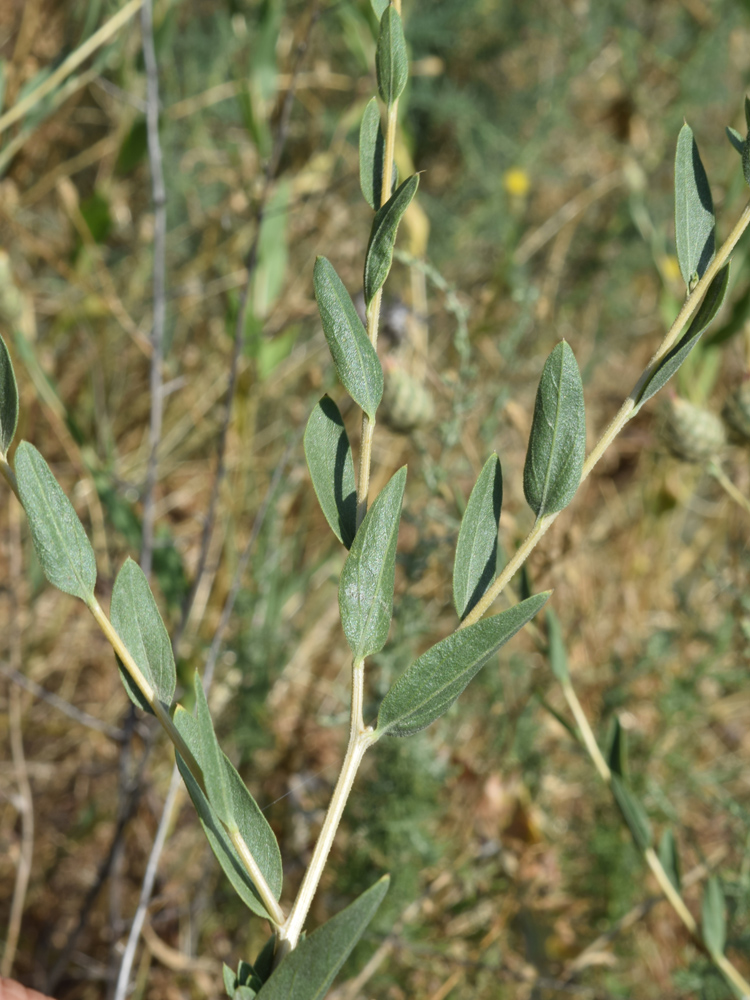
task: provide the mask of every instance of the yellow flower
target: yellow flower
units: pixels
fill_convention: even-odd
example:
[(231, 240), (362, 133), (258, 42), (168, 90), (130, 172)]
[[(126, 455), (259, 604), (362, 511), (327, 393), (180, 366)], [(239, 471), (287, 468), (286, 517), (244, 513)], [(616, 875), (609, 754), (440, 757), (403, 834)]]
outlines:
[(506, 171), (503, 178), (503, 182), (505, 189), (510, 196), (522, 198), (527, 195), (530, 188), (530, 179), (527, 173), (523, 169), (515, 167)]

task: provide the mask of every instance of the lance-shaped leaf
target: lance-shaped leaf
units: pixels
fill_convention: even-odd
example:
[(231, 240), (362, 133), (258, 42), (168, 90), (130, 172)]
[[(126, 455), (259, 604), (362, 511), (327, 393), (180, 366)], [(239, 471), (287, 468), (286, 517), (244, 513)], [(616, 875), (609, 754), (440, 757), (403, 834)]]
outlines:
[(428, 650), (408, 667), (386, 695), (379, 709), (376, 735), (409, 736), (425, 728), (445, 713), (487, 661), (525, 625), (543, 606), (551, 592), (545, 592), (534, 596), (501, 613), (455, 632)]
[(611, 777), (612, 790), (617, 804), (628, 828), (638, 848), (642, 851), (652, 845), (652, 833), (649, 820), (639, 801), (624, 780), (618, 775), (613, 773)]
[(196, 670), (194, 677), (194, 685), (196, 704), (196, 713), (195, 717), (197, 738), (200, 742), (199, 764), (203, 773), (205, 788), (209, 803), (221, 822), (228, 826), (233, 826), (235, 821), (232, 796), (231, 779), (225, 765), (226, 758), (218, 743), (205, 694), (200, 677)]
[(741, 134), (735, 129), (727, 126), (725, 130), (730, 143), (741, 156), (744, 151), (744, 140)]
[(389, 0), (371, 0), (371, 6), (376, 16), (379, 21), (389, 4)]
[(44, 459), (35, 447), (27, 442), (20, 442), (15, 457), (15, 469), (20, 497), (28, 518), (35, 549), (43, 570), (49, 582), (59, 589), (88, 603), (93, 601), (97, 574), (94, 552), (74, 508), (57, 482)]
[(408, 79), (408, 59), (401, 17), (393, 5), (389, 5), (381, 17), (376, 53), (376, 71), (379, 95), (386, 105), (390, 105), (399, 98), (405, 87)]
[(567, 682), (569, 678), (567, 655), (559, 619), (550, 607), (545, 613), (547, 627), (548, 645), (548, 653), (551, 669), (556, 679), (561, 683)]
[(365, 300), (368, 305), (387, 277), (391, 266), (398, 227), (404, 213), (415, 195), (419, 181), (419, 176), (414, 174), (401, 184), (387, 202), (376, 212), (373, 222), (365, 260), (364, 277), (364, 288)]
[[(131, 559), (127, 559), (120, 571), (114, 585), (110, 609), (111, 622), (158, 699), (168, 710), (171, 706), (176, 686), (176, 670), (171, 642), (145, 575), (138, 565)], [(148, 712), (153, 711), (125, 668), (118, 660), (121, 676), (127, 692), (133, 702)]]
[(719, 311), (725, 297), (728, 285), (730, 264), (726, 264), (714, 277), (687, 331), (672, 349), (645, 378), (641, 386), (640, 382), (633, 393), (634, 402), (638, 408), (659, 391), (681, 366), (703, 333)]
[[(222, 755), (232, 803), (232, 812), (240, 833), (276, 899), (280, 898), (283, 876), (281, 859), (275, 836), (268, 823), (236, 770), (226, 756)], [(222, 868), (243, 902), (255, 913), (263, 917), (269, 916), (258, 896), (253, 884), (216, 812), (181, 756), (177, 754), (177, 763), (210, 845)], [(206, 766), (204, 758), (204, 741), (201, 736), (198, 720), (181, 706), (177, 706), (173, 721), (205, 776)]]
[(395, 558), (399, 524), (406, 478), (405, 465), (391, 479), (376, 498), (359, 528), (341, 574), (339, 590), (339, 605), (343, 629), (356, 661), (382, 650), (387, 640), (391, 620), (395, 574)]
[(322, 510), (334, 534), (349, 549), (356, 533), (356, 489), (351, 448), (344, 424), (336, 404), (326, 395), (317, 404), (308, 421), (304, 436), (304, 449), (313, 485)]
[(702, 901), (701, 914), (701, 923), (702, 935), (707, 948), (712, 955), (723, 955), (726, 943), (726, 919), (724, 895), (719, 881), (715, 876), (711, 876), (706, 883)]
[(257, 994), (257, 1000), (324, 1000), (334, 978), (364, 932), (382, 901), (388, 889), (390, 877), (384, 876), (348, 906), (300, 942), (283, 960)]
[(537, 392), (531, 431), (524, 469), (524, 491), (527, 502), (538, 517), (561, 510), (570, 503), (579, 485), (585, 456), (585, 411), (582, 382), (575, 357), (567, 342), (563, 340), (554, 349), (546, 361)]
[(680, 862), (677, 845), (672, 831), (668, 826), (664, 831), (660, 840), (658, 852), (658, 856), (663, 868), (672, 884), (679, 893), (681, 889)]
[(359, 140), (360, 183), (362, 192), (370, 207), (376, 210), (380, 208), (384, 159), (384, 140), (381, 128), (380, 113), (376, 97), (372, 98), (366, 106), (360, 127)]
[(686, 123), (679, 133), (675, 161), (675, 235), (677, 255), (682, 277), (689, 289), (695, 284), (696, 278), (702, 277), (715, 252), (715, 221), (712, 198), (708, 181), (692, 131)]
[(318, 257), (314, 267), (314, 289), (324, 331), (340, 380), (354, 401), (373, 419), (383, 394), (383, 374), (380, 362), (348, 293), (332, 265), (325, 257)]
[(748, 130), (748, 134), (743, 144), (742, 158), (743, 174), (747, 183), (750, 184), (750, 101), (746, 95), (744, 104), (746, 121)]
[(19, 408), (17, 384), (11, 358), (4, 340), (0, 335), (0, 454), (6, 455), (14, 437), (17, 425)]
[(456, 611), (462, 620), (469, 613), (484, 594), (495, 575), (498, 540), (498, 525), (501, 512), (503, 492), (501, 466), (497, 455), (493, 454), (486, 462), (473, 488), (462, 520), (457, 543), (453, 575), (453, 594)]
[(626, 781), (628, 776), (627, 747), (627, 739), (626, 732), (622, 727), (619, 718), (615, 716), (609, 744), (609, 748), (607, 756), (607, 763), (612, 773)]

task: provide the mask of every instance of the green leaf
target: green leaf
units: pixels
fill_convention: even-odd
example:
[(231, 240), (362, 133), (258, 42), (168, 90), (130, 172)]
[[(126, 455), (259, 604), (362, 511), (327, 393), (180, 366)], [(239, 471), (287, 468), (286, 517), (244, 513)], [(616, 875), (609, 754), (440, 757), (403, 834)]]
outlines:
[[(111, 622), (145, 678), (153, 689), (157, 698), (168, 710), (171, 706), (176, 686), (176, 670), (171, 642), (145, 575), (138, 565), (131, 559), (127, 559), (120, 571), (114, 585), (110, 609)], [(126, 691), (134, 703), (148, 712), (153, 712), (147, 702), (118, 658), (118, 663)]]
[(747, 183), (750, 184), (750, 132), (743, 143), (742, 160), (743, 176)]
[(692, 131), (688, 125), (684, 124), (678, 136), (675, 163), (675, 233), (677, 256), (682, 276), (689, 290), (704, 273), (715, 253), (715, 221), (712, 198), (708, 181)]
[(384, 140), (381, 128), (380, 113), (376, 97), (372, 98), (366, 106), (360, 127), (359, 142), (360, 185), (363, 194), (370, 207), (376, 210), (380, 208), (384, 159)]
[(744, 150), (744, 139), (740, 133), (735, 129), (730, 127), (726, 127), (725, 131), (732, 146), (742, 155)]
[(364, 293), (367, 306), (384, 283), (390, 270), (398, 227), (403, 215), (418, 189), (419, 178), (418, 174), (414, 174), (401, 184), (387, 202), (376, 212), (373, 222), (366, 255), (364, 274)]
[(643, 384), (638, 384), (632, 394), (638, 408), (659, 391), (681, 366), (705, 330), (715, 317), (723, 302), (728, 287), (730, 263), (720, 269), (712, 281), (688, 329), (672, 350), (663, 358), (656, 368), (647, 375)]
[(324, 1000), (331, 983), (373, 917), (388, 889), (389, 877), (384, 876), (347, 907), (298, 943), (296, 947), (286, 956), (264, 985), (257, 995), (258, 1000)]
[(567, 342), (563, 340), (554, 349), (546, 361), (537, 392), (532, 426), (524, 469), (524, 491), (527, 502), (538, 517), (561, 510), (570, 503), (579, 485), (585, 456), (585, 412), (582, 383), (575, 357)]
[(374, 12), (379, 21), (382, 17), (382, 15), (388, 6), (390, 1), (391, 0), (371, 0), (371, 5)]
[(612, 773), (626, 781), (628, 773), (627, 760), (627, 739), (626, 732), (622, 727), (619, 719), (616, 715), (613, 722), (612, 733), (610, 739), (607, 760), (608, 765)]
[(566, 651), (559, 619), (550, 607), (545, 613), (546, 618), (548, 642), (548, 655), (553, 676), (561, 683), (569, 681), (569, 671)]
[(34, 446), (24, 441), (19, 444), (15, 457), (15, 469), (20, 497), (28, 518), (36, 552), (46, 577), (53, 586), (88, 603), (93, 601), (97, 574), (94, 552), (72, 505), (57, 482), (44, 459)]
[(359, 528), (341, 574), (339, 590), (339, 604), (343, 629), (356, 661), (380, 651), (387, 640), (392, 613), (397, 538), (407, 471), (405, 466), (398, 470), (376, 498)]
[(397, 100), (405, 88), (408, 78), (408, 59), (401, 17), (393, 5), (389, 5), (382, 15), (380, 21), (380, 29), (376, 52), (376, 71), (379, 94), (384, 103), (390, 106)]
[(0, 335), (0, 454), (5, 456), (12, 442), (17, 426), (19, 408), (17, 384), (11, 358), (4, 340)]
[(501, 512), (503, 492), (501, 466), (497, 455), (493, 454), (486, 462), (473, 488), (462, 520), (457, 543), (453, 575), (453, 592), (454, 604), (459, 617), (463, 620), (481, 598), (494, 578), (497, 556), (499, 519)]
[(425, 728), (445, 713), (487, 661), (525, 625), (530, 621), (546, 602), (551, 592), (545, 592), (536, 595), (501, 613), (455, 632), (428, 650), (412, 663), (391, 688), (381, 704), (378, 716), (377, 735), (409, 736)]
[(334, 268), (325, 257), (318, 257), (315, 264), (313, 277), (315, 293), (324, 331), (340, 380), (354, 401), (373, 419), (383, 394), (383, 374), (380, 362), (350, 297)]
[(197, 670), (194, 675), (194, 685), (196, 704), (196, 732), (201, 745), (199, 762), (203, 775), (205, 788), (209, 803), (221, 822), (230, 827), (234, 827), (235, 823), (232, 798), (231, 779), (225, 765), (225, 757), (218, 743), (205, 694), (200, 677)]
[(336, 404), (326, 395), (317, 404), (308, 421), (304, 436), (304, 450), (314, 489), (323, 512), (334, 534), (349, 549), (356, 533), (356, 489), (351, 448), (344, 424)]
[(702, 900), (701, 917), (702, 936), (707, 948), (712, 955), (723, 955), (726, 942), (726, 920), (724, 895), (719, 881), (715, 876), (711, 876), (707, 881)]
[(623, 779), (619, 775), (612, 773), (611, 780), (613, 795), (628, 828), (638, 848), (643, 851), (651, 845), (652, 837), (650, 822), (640, 803)]
[(744, 111), (746, 120), (746, 124), (749, 131), (750, 131), (750, 99), (746, 94), (744, 101)]
[[(280, 898), (283, 876), (281, 859), (276, 839), (271, 828), (232, 763), (223, 754), (223, 761), (231, 796), (233, 813), (240, 832), (276, 899)], [(227, 877), (242, 900), (253, 912), (262, 917), (269, 917), (227, 833), (203, 791), (181, 756), (177, 754), (177, 763), (210, 845)], [(201, 738), (198, 721), (178, 704), (173, 720), (204, 775), (204, 742)]]
[(671, 829), (667, 827), (664, 831), (660, 840), (658, 851), (658, 856), (663, 868), (672, 884), (679, 893), (681, 889), (680, 866), (678, 849), (674, 836)]

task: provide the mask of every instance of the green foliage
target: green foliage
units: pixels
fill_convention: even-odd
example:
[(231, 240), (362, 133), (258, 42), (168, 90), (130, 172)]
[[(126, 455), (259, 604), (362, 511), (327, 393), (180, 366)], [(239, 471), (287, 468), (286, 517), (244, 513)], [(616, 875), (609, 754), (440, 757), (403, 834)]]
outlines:
[(498, 526), (501, 513), (503, 492), (501, 466), (497, 455), (493, 454), (486, 462), (473, 488), (462, 520), (457, 543), (453, 574), (453, 592), (454, 606), (462, 621), (482, 597), (495, 576), (498, 542)]
[(361, 123), (359, 137), (359, 151), (360, 185), (363, 196), (372, 209), (377, 211), (381, 205), (381, 198), (384, 158), (384, 140), (381, 127), (379, 106), (376, 98), (372, 98), (367, 104)]
[(315, 407), (308, 421), (304, 436), (304, 448), (311, 479), (322, 510), (334, 534), (349, 549), (356, 533), (356, 489), (351, 448), (344, 424), (337, 406), (328, 396), (324, 396)]
[(376, 55), (376, 67), (378, 90), (381, 98), (386, 105), (390, 106), (401, 96), (408, 79), (408, 61), (401, 17), (393, 5), (389, 5), (380, 19), (380, 27)]
[(660, 840), (658, 851), (658, 857), (670, 881), (677, 891), (681, 892), (681, 874), (679, 854), (676, 841), (671, 828), (667, 827), (664, 831)]
[(723, 955), (726, 943), (726, 917), (724, 896), (719, 879), (715, 876), (711, 876), (707, 881), (703, 895), (701, 911), (701, 928), (704, 941), (711, 955)]
[(566, 650), (559, 619), (551, 607), (545, 611), (545, 618), (547, 626), (548, 646), (548, 654), (551, 670), (558, 682), (563, 683), (569, 681), (569, 674)]
[(0, 455), (6, 456), (15, 434), (17, 426), (19, 409), (17, 384), (11, 359), (4, 340), (0, 335)]
[(652, 832), (649, 820), (639, 800), (626, 782), (618, 774), (612, 773), (611, 782), (613, 794), (625, 822), (637, 847), (642, 851), (651, 846), (652, 840)]
[(715, 219), (709, 182), (691, 129), (686, 123), (682, 128), (678, 138), (675, 162), (675, 237), (678, 260), (682, 277), (689, 289), (700, 279), (715, 255)]
[(364, 279), (365, 300), (368, 305), (384, 283), (390, 270), (398, 227), (402, 217), (416, 193), (419, 182), (418, 174), (414, 174), (401, 184), (385, 204), (376, 212), (373, 222), (365, 260)]

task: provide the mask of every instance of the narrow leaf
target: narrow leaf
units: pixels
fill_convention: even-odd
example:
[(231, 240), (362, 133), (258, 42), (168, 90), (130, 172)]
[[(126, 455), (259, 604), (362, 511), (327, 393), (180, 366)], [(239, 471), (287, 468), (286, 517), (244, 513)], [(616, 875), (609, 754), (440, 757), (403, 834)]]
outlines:
[(200, 758), (200, 766), (203, 773), (205, 787), (209, 803), (221, 822), (232, 827), (235, 823), (231, 790), (231, 779), (225, 765), (225, 757), (218, 743), (205, 694), (200, 677), (197, 670), (194, 675), (194, 686), (196, 702), (196, 732), (201, 745)]
[[(223, 759), (233, 805), (232, 809), (239, 831), (263, 874), (275, 898), (280, 898), (283, 876), (281, 859), (276, 839), (267, 821), (231, 762), (224, 755)], [(268, 915), (258, 896), (254, 886), (217, 815), (200, 786), (179, 754), (177, 754), (177, 763), (210, 845), (229, 881), (245, 904), (257, 915), (264, 917)], [(174, 722), (203, 772), (204, 766), (203, 755), (204, 749), (196, 719), (180, 706), (176, 707)]]
[(719, 311), (725, 297), (728, 285), (730, 263), (720, 269), (712, 281), (688, 329), (672, 350), (663, 358), (659, 364), (648, 376), (642, 385), (636, 387), (633, 393), (635, 403), (639, 408), (662, 388), (681, 366), (703, 333)]
[(735, 129), (731, 127), (726, 127), (725, 131), (732, 146), (742, 155), (744, 150), (744, 140), (741, 134)]
[[(167, 708), (171, 707), (176, 685), (176, 670), (171, 642), (145, 575), (138, 565), (131, 559), (127, 559), (120, 571), (114, 585), (110, 609), (111, 622), (160, 702)], [(135, 704), (149, 712), (152, 710), (124, 667), (118, 660), (122, 678), (128, 694)]]
[(711, 876), (706, 883), (702, 901), (701, 916), (702, 935), (707, 948), (712, 955), (722, 955), (724, 951), (726, 942), (726, 919), (724, 895), (719, 881), (715, 876)]
[(551, 592), (543, 592), (501, 613), (455, 632), (428, 650), (408, 667), (386, 695), (378, 711), (377, 735), (409, 736), (425, 728), (445, 713), (488, 660), (524, 626), (530, 621), (546, 602)]
[(347, 907), (302, 940), (284, 959), (257, 994), (257, 1000), (324, 1000), (331, 983), (372, 919), (388, 889), (389, 877), (384, 876)]
[(401, 17), (393, 5), (389, 5), (381, 17), (379, 34), (376, 52), (376, 71), (379, 94), (386, 105), (390, 105), (399, 98), (405, 87), (408, 79), (408, 59)]
[(493, 454), (486, 462), (471, 493), (462, 521), (457, 543), (453, 575), (453, 590), (454, 604), (459, 617), (463, 620), (485, 593), (495, 575), (498, 541), (498, 528), (503, 496), (501, 465), (497, 455)]
[(15, 469), (20, 497), (28, 518), (36, 552), (43, 570), (49, 582), (59, 589), (88, 603), (93, 600), (97, 574), (94, 552), (74, 508), (57, 482), (44, 459), (35, 447), (27, 442), (20, 442), (15, 457)]
[(561, 683), (567, 682), (569, 678), (567, 655), (559, 619), (550, 607), (545, 613), (547, 627), (548, 645), (548, 653), (551, 669), (556, 679)]
[(744, 110), (746, 121), (746, 126), (750, 132), (750, 98), (745, 94), (744, 105)]
[(667, 827), (664, 831), (660, 840), (658, 852), (659, 859), (670, 881), (678, 892), (681, 890), (681, 885), (679, 855), (676, 842), (671, 829)]
[(743, 143), (742, 160), (743, 176), (747, 183), (750, 184), (750, 132)]
[(675, 234), (677, 255), (682, 277), (689, 289), (693, 287), (697, 278), (702, 277), (715, 252), (715, 221), (712, 198), (708, 181), (692, 131), (688, 125), (684, 124), (678, 136), (675, 163)]
[(0, 454), (6, 455), (14, 437), (17, 426), (19, 408), (17, 384), (11, 358), (4, 340), (0, 335)]
[(384, 140), (381, 128), (380, 113), (376, 97), (372, 98), (366, 106), (359, 132), (359, 157), (361, 190), (370, 207), (376, 210), (380, 208), (384, 159)]
[(398, 227), (403, 215), (418, 189), (419, 178), (418, 174), (414, 174), (401, 184), (387, 202), (376, 212), (373, 222), (365, 260), (364, 277), (364, 288), (365, 300), (368, 305), (376, 293), (383, 285), (388, 275), (392, 262), (394, 248)]
[(389, 0), (371, 0), (371, 5), (376, 17), (380, 20), (384, 11), (385, 11), (389, 4)]
[(650, 822), (640, 803), (628, 786), (619, 775), (613, 773), (611, 777), (612, 790), (617, 804), (628, 828), (638, 848), (643, 851), (651, 845), (652, 837)]
[(537, 392), (532, 426), (524, 469), (524, 491), (527, 502), (538, 517), (561, 510), (570, 503), (579, 485), (585, 456), (585, 412), (582, 382), (574, 354), (564, 339), (554, 349), (546, 361)]
[(392, 478), (376, 498), (358, 530), (341, 574), (339, 590), (339, 604), (343, 629), (355, 660), (377, 653), (385, 645), (390, 627), (395, 577), (395, 558), (400, 516), (406, 479), (405, 465)]
[(627, 739), (625, 730), (622, 727), (619, 718), (615, 716), (610, 741), (607, 762), (611, 772), (626, 781), (628, 773), (627, 758)]
[(340, 380), (354, 401), (373, 419), (383, 393), (383, 374), (380, 362), (347, 291), (330, 262), (324, 257), (318, 257), (315, 264), (313, 277), (315, 293), (324, 331)]
[(356, 489), (351, 448), (344, 424), (336, 404), (326, 395), (317, 404), (308, 421), (304, 436), (304, 450), (314, 489), (323, 512), (334, 534), (349, 549), (356, 533)]

